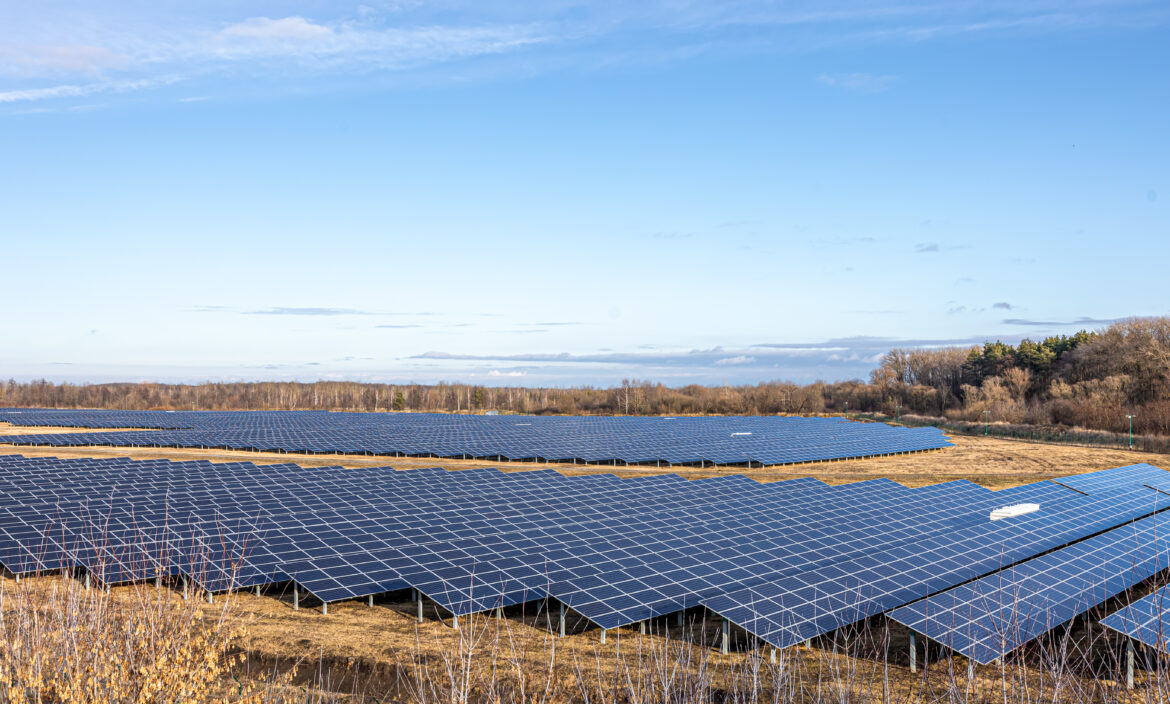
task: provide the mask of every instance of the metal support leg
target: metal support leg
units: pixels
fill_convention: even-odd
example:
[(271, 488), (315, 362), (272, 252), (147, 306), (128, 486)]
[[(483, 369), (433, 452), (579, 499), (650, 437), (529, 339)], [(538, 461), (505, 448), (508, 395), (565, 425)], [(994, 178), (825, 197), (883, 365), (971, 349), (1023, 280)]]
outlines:
[(1133, 689), (1134, 683), (1134, 653), (1133, 640), (1127, 638), (1126, 643), (1127, 652), (1126, 653), (1126, 689)]
[(639, 624), (639, 633), (643, 635), (647, 634), (646, 633), (646, 622), (644, 621), (640, 621)]
[(207, 594), (208, 603), (210, 604), (213, 603), (213, 593), (210, 591), (208, 591)]
[(677, 615), (677, 626), (682, 627), (684, 624), (684, 614), (681, 610)]
[[(183, 599), (185, 600), (189, 598), (189, 586), (187, 577), (183, 575), (182, 579), (183, 587)], [(89, 589), (89, 576), (87, 572), (86, 581), (86, 588)]]
[(606, 637), (607, 631), (606, 629), (602, 629), (600, 635), (600, 642), (603, 644), (607, 643), (606, 642)]
[(917, 653), (914, 633), (910, 633), (909, 641), (910, 672), (917, 672)]
[(559, 609), (559, 636), (563, 638), (566, 633), (566, 618), (565, 605), (561, 602)]
[(258, 597), (262, 596), (261, 595), (261, 587), (259, 584), (255, 586), (255, 595)]
[(421, 597), (415, 601), (417, 601), (417, 620), (419, 624), (423, 623), (423, 603)]
[(86, 591), (89, 591), (91, 588), (91, 582), (90, 573), (86, 572), (84, 580), (84, 586)]
[(974, 678), (974, 661), (968, 657), (968, 678), (969, 680)]
[(155, 583), (156, 589), (161, 589), (161, 577), (157, 576), (156, 575)]
[(727, 619), (723, 617), (722, 624), (721, 653), (725, 655), (729, 653), (729, 623)]
[(374, 603), (374, 594), (373, 596), (372, 594), (368, 596), (368, 605), (369, 607), (373, 607)]
[(496, 617), (499, 621), (503, 619), (503, 608), (501, 607), (497, 607), (496, 610)]
[(774, 646), (770, 650), (770, 664), (777, 664), (777, 650)]
[(323, 616), (328, 614), (328, 604), (324, 602), (323, 602), (321, 607)]
[(452, 628), (456, 629), (456, 631), (459, 627), (459, 620), (457, 615), (454, 615), (452, 619)]
[(294, 585), (293, 590), (293, 606), (294, 610), (299, 610), (299, 587)]

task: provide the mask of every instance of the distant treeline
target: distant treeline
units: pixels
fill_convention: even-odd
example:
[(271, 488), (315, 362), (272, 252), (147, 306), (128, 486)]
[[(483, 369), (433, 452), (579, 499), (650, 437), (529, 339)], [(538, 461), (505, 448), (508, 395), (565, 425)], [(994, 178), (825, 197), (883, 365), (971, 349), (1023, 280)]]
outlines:
[(677, 387), (630, 379), (613, 388), (549, 388), (487, 387), (463, 384), (374, 384), (350, 382), (251, 382), (186, 385), (148, 383), (60, 384), (43, 381), (0, 385), (0, 406), (134, 409), (422, 411), (629, 415), (732, 414), (806, 414), (863, 411), (897, 415), (902, 412), (945, 417), (952, 420), (975, 420), (1120, 431), (1127, 428), (1127, 415), (1132, 415), (1136, 433), (1170, 435), (1170, 317), (1130, 319), (1100, 330), (1009, 345), (998, 341), (971, 348), (895, 349), (886, 354), (868, 381), (800, 384), (776, 381), (750, 385), (712, 387), (696, 385)]

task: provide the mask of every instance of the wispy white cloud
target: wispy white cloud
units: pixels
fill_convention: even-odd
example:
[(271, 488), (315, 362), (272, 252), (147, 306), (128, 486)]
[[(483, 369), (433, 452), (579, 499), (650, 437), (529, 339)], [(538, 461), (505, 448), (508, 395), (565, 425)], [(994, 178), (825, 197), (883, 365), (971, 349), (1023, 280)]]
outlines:
[[(505, 64), (518, 71), (627, 67), (637, 62), (682, 61), (700, 52), (785, 50), (858, 42), (925, 41), (958, 34), (1062, 30), (1091, 27), (1143, 27), (1170, 23), (1170, 10), (1152, 0), (1042, 0), (949, 4), (916, 0), (876, 3), (853, 0), (800, 0), (782, 4), (749, 0), (621, 4), (590, 2), (522, 4), (452, 0), (439, 6), (412, 0), (369, 4), (339, 13), (328, 6), (316, 6), (323, 16), (275, 15), (248, 4), (230, 6), (240, 14), (197, 17), (170, 15), (164, 7), (131, 16), (113, 7), (96, 10), (67, 0), (52, 23), (35, 9), (0, 11), (0, 75), (34, 83), (2, 92), (4, 102), (76, 98), (100, 92), (124, 92), (160, 86), (162, 75), (215, 76), (263, 80), (272, 76), (305, 78), (319, 72), (407, 71), (448, 63), (545, 49), (538, 60)], [(884, 92), (900, 81), (895, 75), (862, 71), (850, 73), (822, 73), (816, 79), (827, 85), (860, 92)], [(459, 77), (494, 74), (460, 62)], [(61, 85), (35, 85), (43, 80), (58, 80)]]
[(132, 61), (130, 57), (105, 47), (75, 44), (29, 45), (0, 43), (0, 75), (66, 76), (76, 76), (80, 75), (97, 77), (108, 71), (126, 68)]
[(0, 103), (14, 103), (35, 101), (58, 98), (70, 98), (85, 97), (105, 93), (121, 93), (173, 84), (183, 79), (178, 76), (165, 76), (161, 77), (133, 80), (116, 80), (83, 84), (68, 84), (19, 90), (0, 91)]
[(715, 360), (714, 364), (718, 366), (738, 365), (754, 363), (756, 360), (755, 356), (743, 355), (739, 355), (732, 357), (728, 357)]
[(320, 40), (334, 35), (333, 30), (322, 25), (315, 24), (299, 15), (276, 19), (265, 17), (254, 17), (229, 26), (221, 31), (220, 35), (227, 38), (243, 38), (249, 40), (276, 41), (309, 41)]

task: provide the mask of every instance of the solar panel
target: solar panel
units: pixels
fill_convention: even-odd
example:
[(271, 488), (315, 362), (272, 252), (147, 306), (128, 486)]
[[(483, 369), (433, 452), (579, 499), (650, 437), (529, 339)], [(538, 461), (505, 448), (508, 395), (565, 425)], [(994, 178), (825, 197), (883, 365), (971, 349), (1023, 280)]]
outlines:
[(218, 448), (305, 453), (335, 453), (479, 459), (495, 461), (518, 460), (628, 464), (695, 464), (772, 465), (874, 456), (944, 448), (952, 445), (938, 428), (909, 428), (828, 418), (760, 416), (682, 417), (499, 416), (411, 413), (338, 413), (318, 411), (277, 411), (261, 412), (68, 410), (46, 409), (0, 409), (0, 420), (26, 426), (66, 426), (84, 428), (149, 428), (117, 432), (17, 435), (1, 438), (7, 444), (68, 447), (89, 445)]
[(1159, 652), (1166, 652), (1168, 643), (1167, 632), (1170, 620), (1167, 616), (1170, 611), (1170, 586), (1165, 586), (1111, 614), (1101, 621), (1103, 625), (1153, 648)]
[(1170, 540), (1158, 536), (1170, 520), (1161, 514), (1104, 533), (890, 612), (890, 618), (980, 663), (987, 664), (1170, 566)]
[[(910, 489), (885, 479), (833, 486), (808, 478), (763, 484), (741, 474), (694, 481), (668, 474), (622, 479), (609, 475), (568, 477), (551, 470), (504, 473), (494, 469), (463, 470), (321, 467), (156, 460), (0, 457), (0, 563), (13, 572), (81, 567), (106, 584), (182, 574), (207, 589), (218, 590), (294, 580), (325, 602), (414, 587), (456, 615), (549, 596), (556, 598), (606, 629), (702, 604), (776, 645), (785, 645), (940, 591), (1169, 507), (1170, 497), (1148, 487), (1170, 478), (1154, 468), (1113, 473), (1114, 490), (1097, 478), (1089, 494), (1049, 481), (996, 492), (962, 481)], [(989, 511), (1018, 501), (1040, 503), (1039, 513), (992, 522)]]
[(1143, 487), (1098, 498), (1078, 495), (1034, 513), (1008, 520), (980, 522), (943, 534), (882, 550), (805, 573), (761, 575), (755, 584), (703, 600), (705, 606), (777, 647), (786, 647), (998, 570), (1016, 562), (1169, 507), (1168, 497)]
[(1166, 482), (1167, 474), (1164, 470), (1145, 463), (1140, 463), (1122, 467), (1108, 469), (1056, 479), (1052, 481), (1086, 494), (1114, 491), (1146, 485), (1151, 482)]

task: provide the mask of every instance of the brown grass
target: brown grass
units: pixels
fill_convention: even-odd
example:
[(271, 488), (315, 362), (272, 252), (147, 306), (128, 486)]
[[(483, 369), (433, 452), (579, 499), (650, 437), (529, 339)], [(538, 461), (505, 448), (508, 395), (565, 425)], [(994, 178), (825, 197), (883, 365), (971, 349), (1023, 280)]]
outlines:
[[(22, 581), (0, 580), (7, 623), (15, 614), (46, 613), (47, 606), (89, 624), (73, 638), (39, 637), (35, 642), (52, 656), (63, 652), (77, 674), (100, 673), (98, 686), (75, 674), (66, 681), (91, 687), (91, 694), (71, 701), (408, 702), (412, 704), (622, 702), (686, 704), (748, 702), (976, 702), (999, 703), (1156, 701), (1166, 678), (1164, 670), (1137, 671), (1139, 689), (1127, 694), (1116, 681), (1122, 670), (1118, 642), (1098, 626), (1086, 631), (1081, 620), (1005, 659), (1003, 665), (977, 666), (969, 679), (966, 659), (931, 649), (928, 657), (919, 647), (917, 674), (909, 671), (906, 629), (878, 617), (851, 629), (775, 653), (737, 632), (730, 654), (721, 655), (716, 647), (717, 621), (688, 611), (688, 626), (676, 627), (673, 618), (652, 620), (645, 635), (634, 628), (611, 630), (604, 645), (595, 629), (556, 638), (545, 614), (533, 606), (512, 608), (502, 620), (489, 615), (461, 618), (459, 629), (431, 617), (417, 625), (411, 602), (381, 601), (371, 607), (355, 602), (332, 605), (328, 616), (314, 610), (292, 611), (287, 603), (243, 593), (210, 604), (145, 585), (115, 588), (109, 595), (83, 591), (70, 580), (50, 576)], [(151, 667), (160, 654), (177, 650), (230, 666), (232, 672), (191, 670), (190, 659), (172, 659), (173, 671)], [(125, 677), (95, 658), (94, 653), (128, 653), (142, 664)], [(154, 697), (126, 696), (157, 680)], [(11, 688), (0, 701), (59, 701), (55, 698), (13, 698)], [(0, 630), (0, 647), (13, 641), (11, 626)], [(191, 623), (206, 623), (213, 637), (201, 636)], [(201, 688), (184, 697), (175, 695), (193, 681)], [(104, 614), (96, 619), (85, 614), (95, 604)], [(66, 591), (74, 594), (65, 601), (56, 595)], [(57, 640), (72, 641), (62, 649)]]

